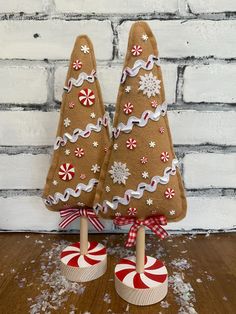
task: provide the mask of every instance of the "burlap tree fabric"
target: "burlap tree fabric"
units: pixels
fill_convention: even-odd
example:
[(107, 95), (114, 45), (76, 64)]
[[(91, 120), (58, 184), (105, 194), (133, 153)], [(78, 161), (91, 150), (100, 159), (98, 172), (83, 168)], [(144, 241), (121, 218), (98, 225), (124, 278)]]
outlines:
[(138, 218), (145, 218), (151, 215), (164, 214), (170, 222), (182, 219), (186, 213), (186, 200), (182, 182), (173, 148), (166, 110), (164, 87), (157, 47), (155, 39), (148, 25), (144, 22), (135, 22), (131, 28), (126, 56), (117, 101), (113, 132), (113, 145), (106, 156), (96, 193), (94, 208), (101, 212), (101, 216), (105, 218), (114, 218), (120, 215), (125, 216), (134, 216)]
[(104, 107), (99, 84), (96, 78), (96, 65), (92, 43), (87, 36), (81, 36), (76, 39), (74, 48), (71, 56), (69, 68), (65, 84), (65, 90), (63, 97), (57, 134), (52, 161), (48, 174), (43, 196), (44, 202), (48, 209), (56, 211), (68, 206), (68, 207), (81, 208), (92, 207), (95, 194), (95, 188), (100, 175), (100, 170), (109, 144), (108, 119), (105, 114)]

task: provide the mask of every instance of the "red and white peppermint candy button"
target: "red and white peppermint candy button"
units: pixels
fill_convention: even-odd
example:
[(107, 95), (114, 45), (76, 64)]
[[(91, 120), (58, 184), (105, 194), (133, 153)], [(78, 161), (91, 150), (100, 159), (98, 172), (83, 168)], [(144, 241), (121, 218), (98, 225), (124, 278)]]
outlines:
[(129, 102), (125, 104), (124, 107), (123, 112), (128, 115), (129, 114), (131, 114), (133, 110), (134, 106)]
[(167, 188), (164, 194), (166, 195), (164, 196), (168, 199), (172, 199), (174, 197), (175, 193), (174, 189), (171, 188)]
[(137, 213), (137, 208), (130, 208), (132, 207), (128, 208), (128, 210), (127, 211), (129, 216), (135, 216)]
[(163, 162), (167, 162), (169, 159), (169, 153), (167, 152), (162, 152), (160, 157)]
[(155, 100), (151, 102), (151, 104), (153, 108), (157, 108), (158, 104), (156, 100)]
[(73, 63), (73, 68), (74, 70), (78, 70), (82, 68), (82, 62), (79, 60), (75, 60)]
[(83, 89), (79, 92), (79, 100), (81, 104), (87, 107), (92, 106), (95, 102), (95, 97), (94, 93), (91, 89), (87, 88)]
[(131, 50), (131, 52), (133, 55), (134, 56), (139, 56), (142, 52), (142, 47), (138, 45), (134, 45)]
[(164, 132), (164, 127), (160, 127), (159, 130), (159, 131), (162, 135)]
[(81, 158), (83, 155), (84, 157), (84, 149), (82, 148), (77, 147), (75, 151), (73, 152), (75, 152), (75, 156)]
[(141, 157), (140, 161), (142, 164), (146, 164), (148, 162), (148, 158), (146, 156), (142, 156), (144, 157)]
[(137, 145), (137, 141), (135, 139), (131, 138), (127, 140), (126, 143), (126, 147), (131, 150), (135, 149)]
[(70, 102), (69, 104), (69, 108), (72, 109), (73, 109), (75, 105), (74, 102)]
[(75, 169), (73, 165), (69, 163), (65, 163), (60, 166), (59, 171), (58, 173), (60, 178), (64, 181), (69, 181), (74, 177), (75, 173)]

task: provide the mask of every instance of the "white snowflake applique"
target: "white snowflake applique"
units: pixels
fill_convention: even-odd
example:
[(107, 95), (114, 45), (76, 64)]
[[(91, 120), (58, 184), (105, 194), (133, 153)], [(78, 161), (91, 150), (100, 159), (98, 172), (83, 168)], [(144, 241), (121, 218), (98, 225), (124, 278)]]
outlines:
[(116, 142), (113, 146), (113, 149), (116, 150), (118, 149), (118, 144)]
[(128, 168), (126, 167), (126, 163), (116, 162), (116, 160), (112, 166), (111, 165), (111, 170), (109, 170), (110, 175), (111, 173), (111, 178), (113, 179), (113, 183), (123, 184), (125, 185), (129, 175), (131, 175)]
[(153, 148), (157, 145), (156, 144), (154, 141), (150, 141), (149, 143), (149, 147), (152, 148)]
[(148, 203), (146, 204), (150, 206), (153, 205), (153, 200), (149, 198), (150, 199), (147, 199), (146, 203)]
[(175, 210), (170, 210), (169, 213), (171, 215), (175, 215)]
[(108, 186), (106, 186), (105, 189), (108, 194), (110, 191), (110, 187)]
[(149, 177), (149, 173), (146, 171), (145, 170), (142, 174), (142, 177), (145, 179)]
[(100, 172), (100, 166), (96, 165), (98, 164), (93, 164), (95, 165), (92, 165), (91, 170), (94, 174), (95, 173)]
[(70, 155), (70, 150), (68, 149), (65, 150), (65, 155), (68, 155), (66, 156)]
[(56, 186), (58, 183), (57, 179), (56, 181), (55, 179), (53, 182), (54, 183), (52, 184)]
[(90, 52), (90, 48), (86, 45), (81, 45), (81, 50), (84, 54), (88, 54)]
[(147, 41), (148, 39), (148, 38), (147, 34), (143, 34), (141, 37), (143, 41)]
[(140, 84), (139, 90), (143, 91), (143, 94), (148, 96), (146, 97), (151, 98), (149, 97), (154, 96), (160, 93), (160, 85), (161, 81), (157, 79), (157, 77), (152, 74), (152, 72), (148, 74), (144, 74), (144, 76), (140, 76), (139, 86)]
[(131, 91), (131, 86), (128, 86), (125, 88), (125, 92), (128, 93)]
[(94, 141), (93, 144), (94, 147), (98, 147), (98, 142), (96, 141)]
[(96, 116), (96, 115), (93, 111), (90, 115), (90, 116), (93, 120)]
[(68, 118), (64, 119), (64, 126), (66, 127), (70, 126), (71, 122), (72, 121)]

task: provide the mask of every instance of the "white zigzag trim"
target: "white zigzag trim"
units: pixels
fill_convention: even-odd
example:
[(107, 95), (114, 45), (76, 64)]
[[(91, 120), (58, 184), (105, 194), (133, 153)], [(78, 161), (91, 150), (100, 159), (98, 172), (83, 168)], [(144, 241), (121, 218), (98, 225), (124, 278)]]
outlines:
[(118, 126), (112, 130), (114, 138), (118, 138), (120, 134), (120, 132), (128, 133), (132, 131), (134, 125), (141, 127), (145, 127), (149, 120), (149, 119), (153, 121), (157, 121), (159, 120), (161, 116), (165, 116), (167, 111), (167, 105), (164, 101), (162, 104), (158, 106), (154, 112), (149, 110), (144, 111), (141, 116), (141, 118), (138, 118), (134, 116), (131, 116), (128, 120), (126, 124), (122, 123), (122, 122), (118, 124)]
[(87, 185), (80, 183), (77, 185), (75, 190), (71, 188), (69, 188), (65, 189), (64, 193), (62, 194), (58, 192), (55, 193), (54, 196), (49, 195), (46, 199), (43, 199), (44, 203), (48, 206), (50, 206), (58, 204), (59, 201), (66, 202), (69, 200), (70, 196), (77, 197), (79, 197), (81, 193), (81, 191), (90, 192), (91, 192), (94, 187), (98, 182), (98, 180), (94, 178), (92, 178)]
[(82, 86), (82, 85), (85, 80), (89, 82), (89, 83), (93, 83), (95, 81), (96, 75), (96, 71), (94, 70), (93, 69), (90, 75), (86, 74), (88, 73), (82, 72), (80, 73), (77, 79), (73, 78), (73, 77), (68, 80), (68, 86), (65, 86), (64, 89), (68, 94), (71, 90), (73, 86), (78, 87)]
[(139, 59), (141, 60), (136, 60), (132, 68), (127, 67), (123, 70), (121, 78), (121, 84), (123, 84), (128, 76), (133, 77), (137, 75), (140, 69), (148, 70), (152, 70), (154, 65), (160, 66), (160, 61), (158, 57), (154, 55), (150, 55), (146, 61)]
[(170, 167), (166, 167), (164, 171), (164, 175), (162, 177), (160, 176), (154, 176), (151, 180), (150, 184), (145, 183), (143, 182), (139, 183), (136, 191), (131, 189), (127, 190), (124, 194), (124, 197), (115, 196), (113, 197), (111, 202), (107, 200), (104, 200), (103, 204), (97, 204), (93, 207), (97, 214), (100, 211), (104, 211), (102, 212), (106, 213), (108, 209), (108, 207), (114, 210), (116, 210), (119, 204), (126, 205), (130, 203), (132, 197), (138, 199), (140, 199), (143, 195), (144, 191), (152, 192), (156, 191), (158, 184), (162, 184), (165, 185), (169, 182), (170, 176), (171, 174), (172, 176), (176, 174), (176, 169), (178, 165), (178, 160), (173, 158), (172, 162), (172, 166)]
[(97, 133), (101, 131), (103, 125), (104, 126), (106, 127), (108, 124), (108, 115), (106, 112), (102, 118), (98, 118), (97, 121), (96, 125), (91, 123), (90, 123), (86, 126), (85, 130), (82, 130), (78, 128), (75, 129), (72, 134), (68, 133), (64, 133), (64, 134), (61, 138), (59, 135), (56, 139), (54, 146), (54, 150), (56, 150), (61, 146), (65, 146), (68, 140), (72, 143), (75, 143), (78, 139), (80, 137), (86, 138), (89, 137), (92, 131), (97, 132)]

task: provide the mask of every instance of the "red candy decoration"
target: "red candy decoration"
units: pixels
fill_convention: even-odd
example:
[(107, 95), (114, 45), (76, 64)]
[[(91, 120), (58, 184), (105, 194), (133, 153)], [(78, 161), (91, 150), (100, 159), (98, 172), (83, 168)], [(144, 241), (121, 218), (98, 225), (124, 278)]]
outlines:
[(134, 139), (131, 138), (127, 140), (126, 143), (126, 147), (131, 150), (135, 149), (137, 145), (137, 141)]
[(128, 115), (129, 114), (131, 114), (133, 110), (134, 106), (129, 102), (125, 104), (124, 107), (123, 112)]
[(164, 132), (164, 127), (160, 127), (159, 130), (159, 131), (162, 135)]
[(77, 71), (78, 70), (82, 68), (82, 62), (79, 60), (75, 60), (73, 63), (73, 69)]
[(141, 157), (140, 161), (142, 164), (146, 164), (148, 162), (148, 158), (144, 156), (142, 157)]
[(58, 174), (59, 174), (60, 179), (62, 179), (64, 181), (69, 181), (74, 177), (75, 173), (75, 169), (73, 165), (68, 163), (65, 163), (60, 166)]
[(94, 93), (91, 89), (87, 88), (83, 89), (79, 92), (79, 100), (81, 104), (87, 107), (92, 106), (95, 102), (95, 97)]
[(172, 199), (174, 197), (175, 193), (174, 189), (168, 188), (167, 188), (164, 194), (166, 195), (164, 196), (168, 199)]
[(82, 148), (78, 148), (80, 147), (76, 148), (75, 152), (75, 156), (81, 158), (83, 155), (84, 157), (84, 149)]
[(142, 51), (142, 47), (138, 45), (134, 45), (131, 50), (131, 51), (133, 55), (133, 56), (137, 56), (141, 55)]
[(137, 213), (137, 208), (129, 208), (127, 211), (129, 216), (135, 216)]
[(161, 157), (160, 157), (163, 162), (167, 162), (169, 160), (169, 156), (168, 152), (162, 152), (161, 155)]

